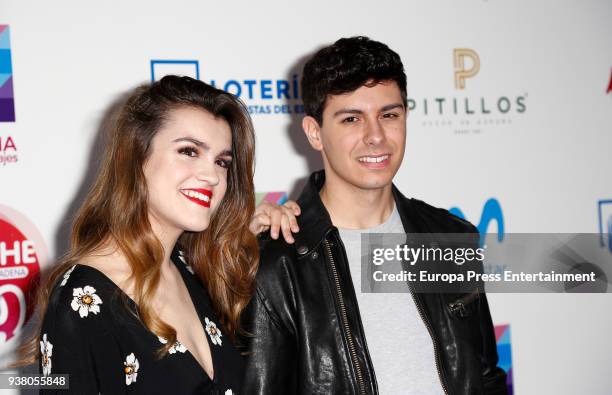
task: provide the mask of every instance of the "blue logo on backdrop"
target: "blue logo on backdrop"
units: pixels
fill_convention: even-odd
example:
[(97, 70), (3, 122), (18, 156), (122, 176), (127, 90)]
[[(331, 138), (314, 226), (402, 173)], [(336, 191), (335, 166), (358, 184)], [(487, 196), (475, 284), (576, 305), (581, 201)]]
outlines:
[[(479, 232), (482, 236), (480, 243), (482, 247), (485, 243), (486, 233), (487, 233), (489, 226), (492, 221), (496, 221), (498, 230), (497, 233), (498, 242), (503, 242), (505, 232), (504, 227), (504, 219), (502, 209), (499, 201), (495, 198), (489, 198), (486, 202), (483, 208), (480, 220), (477, 226)], [(464, 214), (458, 207), (454, 207), (449, 210), (451, 214), (463, 219), (467, 219)]]
[[(250, 114), (254, 115), (265, 114), (304, 114), (304, 109), (300, 99), (298, 74), (293, 74), (290, 79), (258, 79), (254, 78), (240, 79), (233, 78), (220, 80), (215, 78), (204, 81), (211, 85), (241, 98), (246, 104)], [(150, 60), (151, 81), (156, 81), (169, 74), (186, 75), (196, 79), (200, 79), (199, 61), (195, 60)]]
[(195, 79), (200, 79), (199, 66), (199, 61), (195, 60), (150, 60), (151, 74), (151, 81), (154, 82), (169, 74), (174, 74), (192, 77)]
[(612, 253), (612, 200), (599, 200), (598, 203), (598, 218), (599, 226), (600, 242), (601, 246), (605, 248), (607, 246), (608, 250)]

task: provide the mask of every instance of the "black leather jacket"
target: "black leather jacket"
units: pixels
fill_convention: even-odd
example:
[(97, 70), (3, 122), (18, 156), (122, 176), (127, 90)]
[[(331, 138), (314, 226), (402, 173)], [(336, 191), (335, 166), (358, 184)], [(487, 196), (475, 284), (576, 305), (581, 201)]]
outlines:
[[(319, 190), (325, 181), (323, 171), (312, 174), (298, 201), (302, 212), (298, 219), (300, 232), (294, 235), (296, 242), (292, 245), (268, 237), (261, 240), (261, 257), (255, 294), (244, 314), (244, 327), (251, 335), (242, 339), (246, 349), (247, 366), (243, 392), (249, 394), (378, 394), (377, 381), (369, 354), (345, 251), (340, 237), (319, 197)], [(479, 294), (462, 301), (468, 308), (456, 310), (446, 294), (412, 294), (418, 309), (433, 340), (438, 373), (447, 394), (506, 394), (504, 371), (496, 366), (498, 359), (493, 327), (485, 294)], [(394, 187), (393, 194), (405, 231), (413, 233), (445, 233), (478, 232), (471, 224), (451, 215), (445, 210), (432, 207), (419, 200), (407, 199)], [(420, 374), (408, 370), (405, 374)]]

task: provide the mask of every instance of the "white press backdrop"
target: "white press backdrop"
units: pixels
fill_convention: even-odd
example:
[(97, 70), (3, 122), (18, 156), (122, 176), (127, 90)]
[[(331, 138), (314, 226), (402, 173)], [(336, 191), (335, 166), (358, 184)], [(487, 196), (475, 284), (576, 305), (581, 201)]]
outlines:
[[(171, 72), (188, 74), (238, 93), (251, 110), (257, 134), (257, 192), (286, 192), (295, 198), (304, 176), (321, 165), (316, 154), (310, 150), (299, 128), (299, 98), (295, 98), (293, 84), (307, 55), (342, 36), (365, 35), (388, 44), (401, 55), (406, 68), (412, 110), (408, 120), (407, 154), (395, 182), (405, 194), (444, 208), (458, 207), (467, 219), (479, 225), (487, 200), (499, 203), (504, 232), (599, 232), (598, 202), (603, 200), (604, 221), (612, 189), (609, 173), (612, 166), (612, 93), (607, 93), (612, 67), (612, 4), (608, 1), (487, 1), (384, 2), (368, 1), (252, 2), (162, 1), (114, 2), (31, 2), (1, 0), (0, 25), (9, 25), (16, 121), (0, 123), (0, 155), (17, 155), (17, 162), (0, 164), (0, 216), (17, 211), (30, 222), (20, 230), (31, 240), (38, 229), (43, 241), (35, 245), (43, 268), (66, 249), (68, 225), (95, 168), (96, 138), (106, 111), (120, 95), (136, 85)], [(489, 299), (495, 324), (510, 324), (514, 388), (517, 394), (611, 394), (612, 295), (491, 295)], [(10, 361), (18, 336), (8, 338), (0, 343), (0, 360)], [(455, 87), (455, 71), (474, 69), (476, 62), (480, 70), (465, 80), (465, 89)], [(472, 55), (455, 66), (454, 55), (456, 49), (469, 49)], [(13, 313), (5, 302), (0, 303), (0, 326)], [(43, 262), (43, 249), (49, 250)]]

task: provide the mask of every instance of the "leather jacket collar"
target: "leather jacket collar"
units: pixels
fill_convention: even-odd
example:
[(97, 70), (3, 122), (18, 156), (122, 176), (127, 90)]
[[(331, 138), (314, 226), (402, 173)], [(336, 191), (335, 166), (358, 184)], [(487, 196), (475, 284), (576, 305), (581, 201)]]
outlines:
[[(308, 229), (308, 232), (301, 232), (294, 234), (295, 242), (300, 257), (304, 257), (311, 251), (315, 250), (324, 238), (327, 233), (334, 227), (328, 212), (320, 198), (319, 193), (325, 182), (325, 173), (323, 169), (312, 173), (297, 202), (301, 209), (300, 222), (300, 227), (304, 229)], [(392, 188), (394, 198), (405, 232), (408, 233), (427, 232), (428, 228), (424, 222), (416, 214), (411, 208), (409, 202), (394, 184)]]

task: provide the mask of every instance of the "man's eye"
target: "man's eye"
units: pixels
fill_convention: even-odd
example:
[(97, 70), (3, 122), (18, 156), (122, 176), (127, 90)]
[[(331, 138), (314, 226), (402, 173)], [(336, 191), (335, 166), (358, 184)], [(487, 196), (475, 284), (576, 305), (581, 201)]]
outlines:
[(226, 169), (230, 167), (232, 161), (231, 160), (219, 159), (215, 162), (218, 166), (219, 166)]
[(343, 119), (342, 122), (343, 123), (353, 123), (357, 121), (358, 119), (358, 118), (354, 116), (350, 116), (348, 117)]
[(190, 157), (196, 157), (198, 154), (198, 152), (196, 148), (192, 147), (182, 147), (184, 148), (180, 148), (178, 152), (181, 154), (186, 155)]
[(385, 113), (384, 115), (383, 113), (383, 118), (397, 118), (400, 116), (396, 113)]

